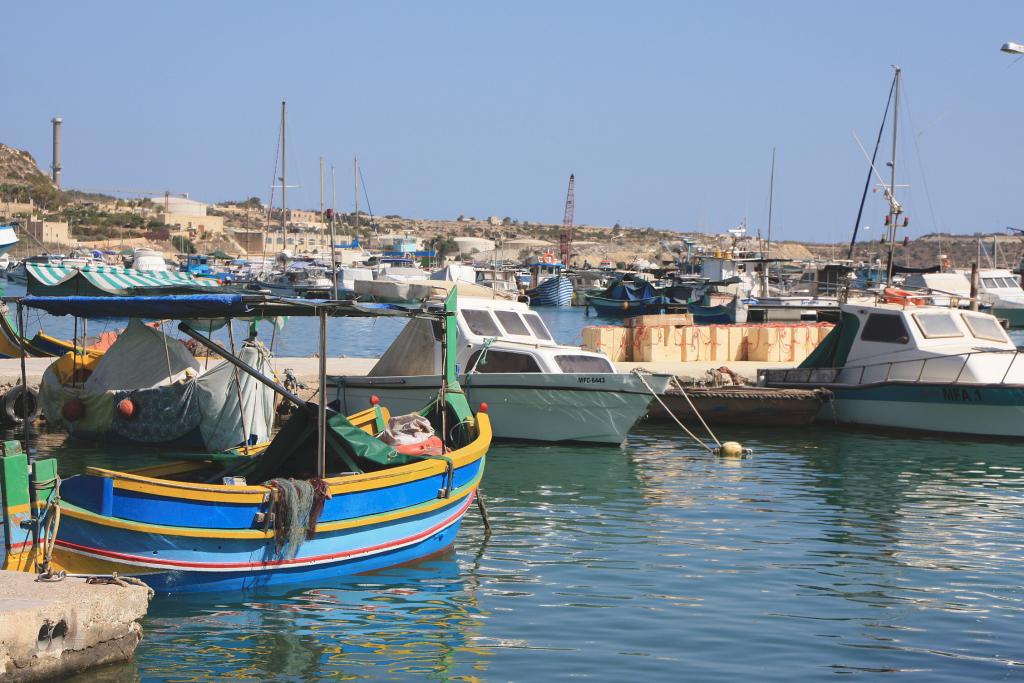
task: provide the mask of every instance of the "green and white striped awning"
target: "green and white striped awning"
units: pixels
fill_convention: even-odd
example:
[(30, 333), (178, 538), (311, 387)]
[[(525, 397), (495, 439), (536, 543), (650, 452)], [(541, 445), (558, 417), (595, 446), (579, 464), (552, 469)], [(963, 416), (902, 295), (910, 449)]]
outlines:
[(29, 294), (45, 296), (66, 295), (110, 295), (181, 293), (220, 287), (220, 283), (212, 278), (197, 278), (188, 273), (176, 271), (148, 272), (131, 270), (113, 266), (98, 266), (68, 267), (37, 263), (26, 263)]

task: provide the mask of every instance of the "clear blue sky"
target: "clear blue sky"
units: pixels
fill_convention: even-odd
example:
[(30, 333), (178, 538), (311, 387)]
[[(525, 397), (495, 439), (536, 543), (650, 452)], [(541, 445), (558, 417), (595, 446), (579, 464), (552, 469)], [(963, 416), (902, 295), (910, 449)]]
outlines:
[[(845, 241), (852, 226), (867, 166), (850, 132), (872, 144), (895, 63), (904, 67), (907, 103), (898, 179), (913, 186), (900, 192), (912, 221), (910, 233), (991, 231), (1024, 223), (1024, 67), (997, 49), (1006, 40), (1024, 41), (1024, 4), (1017, 2), (713, 2), (698, 3), (513, 2), (509, 3), (334, 2), (8, 3), (4, 10), (4, 100), (0, 115), (0, 141), (32, 152), (44, 168), (50, 163), (49, 118), (63, 115), (65, 187), (171, 190), (209, 201), (269, 195), (281, 99), (289, 102), (289, 162), (290, 206), (314, 207), (318, 202), (318, 156), (339, 167), (339, 209), (351, 210), (351, 155), (359, 154), (375, 213), (431, 218), (497, 215), (560, 223), (568, 174), (577, 175), (577, 223), (720, 231), (739, 223), (746, 212), (754, 230), (765, 223), (771, 147), (778, 147), (775, 237)], [(863, 221), (876, 235), (886, 208), (875, 194)]]

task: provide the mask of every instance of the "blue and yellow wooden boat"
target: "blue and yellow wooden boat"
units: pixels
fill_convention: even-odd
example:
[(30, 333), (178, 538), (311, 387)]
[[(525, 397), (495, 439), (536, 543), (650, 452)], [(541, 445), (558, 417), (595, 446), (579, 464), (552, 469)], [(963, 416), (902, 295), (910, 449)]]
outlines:
[[(53, 460), (36, 461), (35, 501), (25, 497), (18, 476), (4, 478), (6, 568), (31, 570), (43, 564), (75, 574), (110, 574), (137, 577), (162, 593), (244, 589), (360, 573), (424, 558), (450, 546), (478, 491), (492, 434), (486, 412), (472, 413), (455, 378), (455, 353), (451, 353), (439, 397), (422, 411), (444, 441), (439, 453), (402, 454), (378, 438), (390, 415), (381, 405), (348, 417), (305, 403), (264, 449), (189, 456), (128, 472), (94, 468), (61, 481), (52, 475)], [(372, 313), (371, 306), (330, 302), (282, 302), (275, 306), (241, 305), (242, 295), (199, 295), (187, 297), (194, 305), (209, 297), (232, 299), (220, 307), (210, 302), (208, 315), (278, 315), (282, 305), (321, 316), (323, 331), (327, 315)], [(447, 328), (444, 340), (454, 348), (456, 328), (445, 324), (455, 310), (454, 291), (441, 311), (418, 311), (416, 315), (432, 315)], [(25, 455), (15, 448), (3, 457), (1, 472), (24, 473)], [(396, 308), (377, 306), (379, 312)]]

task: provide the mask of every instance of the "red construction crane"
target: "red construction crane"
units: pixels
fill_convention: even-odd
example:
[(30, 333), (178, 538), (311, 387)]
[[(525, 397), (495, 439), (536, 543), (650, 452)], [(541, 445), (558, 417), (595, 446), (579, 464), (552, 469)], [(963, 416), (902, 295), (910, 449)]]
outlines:
[(573, 241), (574, 233), (573, 225), (574, 221), (574, 174), (571, 174), (569, 178), (567, 195), (562, 229), (560, 233), (560, 258), (562, 263), (567, 267), (569, 266), (569, 260), (571, 256), (571, 246)]

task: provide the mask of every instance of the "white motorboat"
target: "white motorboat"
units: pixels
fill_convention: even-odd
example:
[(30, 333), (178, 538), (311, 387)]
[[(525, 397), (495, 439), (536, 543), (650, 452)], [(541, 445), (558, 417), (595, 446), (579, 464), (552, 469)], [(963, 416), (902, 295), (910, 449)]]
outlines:
[(0, 226), (0, 255), (5, 255), (8, 250), (18, 242), (18, 238), (15, 229), (13, 225), (6, 225), (4, 226)]
[[(619, 445), (634, 424), (645, 415), (653, 398), (641, 377), (626, 373), (617, 373), (606, 355), (556, 343), (540, 316), (522, 302), (500, 298), (474, 298), (463, 295), (461, 286), (457, 319), (459, 337), (458, 366), (463, 389), (472, 404), (488, 403), (495, 438), (553, 442), (574, 441)], [(412, 411), (437, 394), (437, 380), (443, 366), (441, 339), (428, 319), (412, 319), (367, 376), (328, 376), (328, 397), (338, 402), (341, 412), (366, 409), (375, 395), (395, 412)], [(669, 375), (652, 375), (644, 378), (653, 390), (661, 394), (668, 388)]]
[(162, 254), (152, 249), (146, 248), (136, 248), (133, 252), (131, 269), (141, 272), (165, 272), (170, 270)]
[(509, 295), (513, 298), (520, 298), (521, 290), (517, 281), (515, 271), (504, 269), (490, 268), (492, 269), (478, 269), (476, 273), (476, 284), (480, 286), (491, 288), (498, 292), (504, 293)]
[(331, 298), (331, 292), (333, 284), (329, 274), (329, 268), (318, 263), (306, 261), (296, 261), (287, 265), (285, 269), (270, 275), (260, 280), (259, 284), (277, 296), (325, 299)]
[(342, 299), (356, 296), (356, 281), (372, 282), (374, 279), (374, 274), (372, 269), (367, 267), (349, 266), (337, 268), (337, 278), (338, 292), (337, 297)]
[(1007, 320), (1009, 326), (1015, 328), (1024, 327), (1024, 292), (1017, 277), (1010, 270), (1002, 269), (979, 270), (979, 297), (982, 302), (991, 306), (992, 313), (998, 318)]
[(1024, 358), (994, 316), (986, 313), (918, 303), (924, 300), (912, 294), (903, 298), (903, 303), (841, 304), (841, 322), (797, 369), (760, 371), (765, 385), (775, 387), (825, 387), (833, 392), (833, 401), (823, 407), (819, 420), (953, 434), (1019, 438), (1024, 436)]

